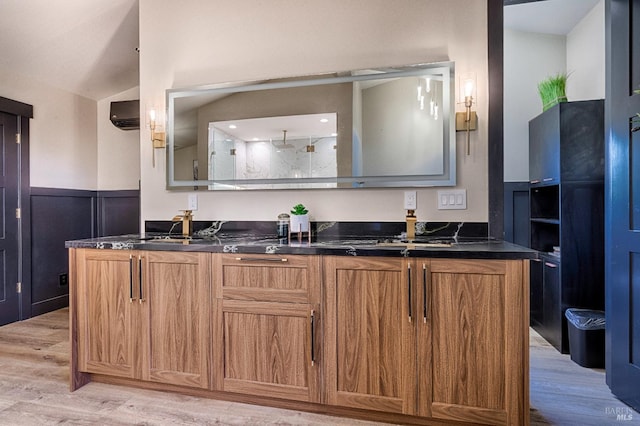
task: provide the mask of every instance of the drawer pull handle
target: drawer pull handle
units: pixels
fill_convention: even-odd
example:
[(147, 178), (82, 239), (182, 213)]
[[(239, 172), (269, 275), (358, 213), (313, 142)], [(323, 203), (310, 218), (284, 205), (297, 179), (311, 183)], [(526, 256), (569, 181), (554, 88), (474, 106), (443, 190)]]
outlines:
[(409, 263), (408, 265), (407, 275), (408, 279), (408, 314), (409, 322), (412, 322), (412, 294), (411, 289), (412, 285), (411, 280), (411, 266)]
[(286, 258), (266, 258), (240, 257), (236, 257), (235, 260), (239, 261), (243, 261), (264, 262), (286, 262), (289, 260)]
[(143, 294), (143, 275), (142, 260), (142, 256), (138, 257), (139, 277), (139, 302), (141, 305), (144, 301)]
[(130, 254), (129, 265), (130, 270), (129, 271), (129, 280), (130, 278), (129, 287), (130, 303), (134, 302), (133, 293), (133, 256), (134, 255)]
[(543, 182), (549, 182), (554, 180), (554, 178), (550, 177), (546, 178), (545, 179), (544, 177)]
[(428, 310), (427, 307), (428, 299), (427, 290), (428, 292), (427, 283), (427, 277), (428, 273), (427, 268), (425, 264), (423, 264), (423, 322), (427, 324), (427, 314)]
[(311, 343), (310, 347), (311, 357), (311, 365), (313, 366), (315, 363), (315, 312), (313, 309), (311, 312), (310, 321)]
[(530, 183), (532, 184), (536, 184), (540, 183), (540, 180), (531, 180)]
[(552, 263), (546, 262), (545, 261), (545, 266), (552, 268), (556, 268), (559, 266), (557, 265)]

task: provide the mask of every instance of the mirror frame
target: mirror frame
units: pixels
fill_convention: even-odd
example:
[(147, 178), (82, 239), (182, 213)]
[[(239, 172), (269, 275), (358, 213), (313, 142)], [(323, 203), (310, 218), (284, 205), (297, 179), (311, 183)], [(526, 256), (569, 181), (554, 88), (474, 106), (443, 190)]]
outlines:
[[(180, 89), (167, 89), (166, 94), (166, 120), (167, 190), (173, 190), (201, 188), (217, 183), (231, 185), (256, 185), (256, 188), (243, 188), (238, 190), (264, 189), (264, 184), (307, 184), (333, 182), (344, 185), (328, 188), (286, 188), (265, 188), (272, 190), (305, 189), (341, 189), (456, 186), (456, 142), (455, 119), (455, 63), (450, 61), (401, 66), (350, 71), (331, 74), (304, 76), (256, 82), (225, 83)], [(441, 74), (443, 78), (443, 101), (442, 110), (443, 132), (443, 173), (436, 175), (354, 176), (330, 178), (321, 178), (233, 180), (175, 180), (174, 128), (175, 103), (178, 99), (202, 95), (207, 96), (226, 95), (236, 93), (285, 88), (290, 88), (374, 80), (380, 80), (423, 75), (427, 70), (433, 74)]]

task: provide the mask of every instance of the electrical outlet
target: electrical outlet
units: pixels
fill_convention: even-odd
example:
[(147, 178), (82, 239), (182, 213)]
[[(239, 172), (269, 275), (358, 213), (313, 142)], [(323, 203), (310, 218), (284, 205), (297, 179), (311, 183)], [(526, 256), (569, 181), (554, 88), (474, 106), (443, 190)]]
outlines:
[(66, 273), (62, 273), (60, 274), (59, 275), (59, 287), (69, 286), (68, 285), (68, 274)]
[(407, 210), (416, 210), (417, 208), (417, 192), (415, 191), (405, 191), (404, 194), (404, 209)]
[(196, 211), (198, 208), (198, 198), (197, 194), (189, 194), (188, 197), (188, 210)]

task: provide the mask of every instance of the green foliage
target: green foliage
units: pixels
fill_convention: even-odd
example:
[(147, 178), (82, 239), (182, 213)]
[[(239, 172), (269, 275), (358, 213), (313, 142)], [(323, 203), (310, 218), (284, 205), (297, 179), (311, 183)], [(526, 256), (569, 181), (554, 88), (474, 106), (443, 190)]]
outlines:
[(304, 215), (308, 213), (308, 211), (304, 205), (302, 204), (296, 204), (291, 211), (291, 214), (296, 215)]
[(538, 85), (538, 89), (542, 102), (544, 111), (561, 102), (567, 102), (566, 91), (566, 83), (568, 76), (566, 73), (560, 73), (541, 81)]

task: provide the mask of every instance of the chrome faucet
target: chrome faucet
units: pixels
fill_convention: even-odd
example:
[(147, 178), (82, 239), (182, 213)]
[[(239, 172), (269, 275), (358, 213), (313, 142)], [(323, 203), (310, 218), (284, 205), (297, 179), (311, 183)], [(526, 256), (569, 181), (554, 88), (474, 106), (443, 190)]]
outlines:
[(181, 210), (184, 212), (183, 214), (174, 216), (172, 220), (174, 222), (182, 222), (182, 235), (185, 237), (190, 237), (193, 231), (193, 217), (192, 210)]
[(407, 209), (406, 222), (406, 238), (409, 242), (414, 240), (415, 238), (415, 230), (417, 219), (415, 215), (415, 211), (411, 209), (409, 209), (408, 211)]

